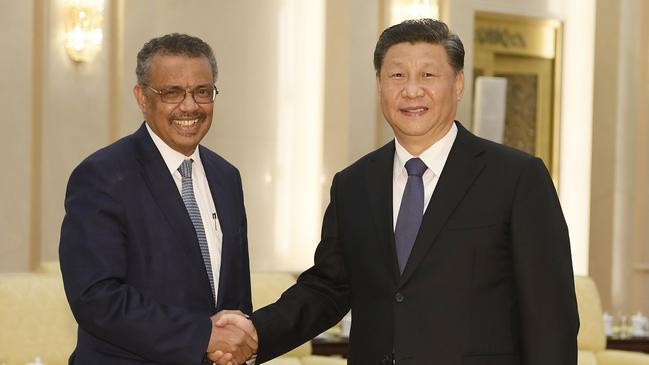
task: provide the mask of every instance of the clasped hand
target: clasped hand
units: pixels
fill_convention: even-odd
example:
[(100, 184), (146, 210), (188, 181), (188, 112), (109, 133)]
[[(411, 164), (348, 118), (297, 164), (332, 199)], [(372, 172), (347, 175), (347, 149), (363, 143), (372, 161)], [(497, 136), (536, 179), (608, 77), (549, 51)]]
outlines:
[(207, 356), (209, 360), (221, 365), (235, 365), (242, 364), (249, 359), (257, 352), (258, 339), (255, 327), (245, 314), (237, 310), (224, 310), (211, 317), (212, 325), (212, 331), (207, 350)]

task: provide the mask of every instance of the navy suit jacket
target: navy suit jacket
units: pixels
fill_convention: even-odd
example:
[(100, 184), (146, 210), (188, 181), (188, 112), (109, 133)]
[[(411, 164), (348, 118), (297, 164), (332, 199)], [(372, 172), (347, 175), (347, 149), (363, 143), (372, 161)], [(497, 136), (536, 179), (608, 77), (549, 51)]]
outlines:
[(240, 175), (237, 169), (215, 153), (201, 146), (199, 151), (216, 208), (223, 235), (217, 302), (213, 298), (194, 228), (175, 183), (162, 157), (143, 124), (136, 132), (89, 156), (72, 172), (67, 189), (65, 203), (66, 214), (62, 225), (59, 254), (66, 294), (73, 313), (79, 325), (77, 345), (69, 364), (183, 364), (202, 364), (211, 332), (210, 316), (222, 309), (238, 309), (246, 313), (252, 311), (246, 221)]
[(259, 337), (258, 363), (268, 360), (311, 338), (335, 323), (351, 308), (352, 322), (348, 364), (392, 364), (393, 356), (397, 365), (443, 364), (449, 365), (575, 365), (577, 360), (577, 333), (579, 325), (574, 287), (568, 231), (552, 181), (542, 161), (525, 153), (476, 137), (457, 123), (458, 133), (423, 218), (422, 224), (403, 274), (399, 274), (394, 241), (392, 195), (394, 141), (371, 153), (335, 175), (331, 190), (331, 201), (324, 215), (321, 241), (316, 250), (314, 266), (301, 275), (296, 285), (287, 290), (277, 302), (255, 312), (252, 317)]

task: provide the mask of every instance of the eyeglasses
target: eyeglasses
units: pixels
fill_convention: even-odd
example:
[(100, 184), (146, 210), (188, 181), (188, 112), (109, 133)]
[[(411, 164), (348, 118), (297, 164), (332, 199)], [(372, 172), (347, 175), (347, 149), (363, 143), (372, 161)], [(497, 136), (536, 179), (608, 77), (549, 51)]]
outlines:
[(163, 103), (176, 104), (183, 102), (187, 94), (191, 94), (194, 100), (198, 104), (208, 104), (212, 103), (219, 92), (215, 85), (208, 85), (199, 86), (189, 91), (178, 87), (174, 87), (166, 89), (158, 90), (148, 85), (142, 85), (159, 95)]

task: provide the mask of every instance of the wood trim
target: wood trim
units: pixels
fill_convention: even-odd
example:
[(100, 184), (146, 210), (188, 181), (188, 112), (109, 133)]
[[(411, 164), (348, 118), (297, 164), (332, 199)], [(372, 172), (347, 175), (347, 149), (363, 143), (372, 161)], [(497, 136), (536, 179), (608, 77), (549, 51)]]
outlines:
[(474, 48), (488, 50), (496, 53), (552, 59), (556, 59), (556, 30), (561, 25), (560, 21), (553, 19), (546, 19), (524, 16), (477, 11), (474, 26)]
[(607, 338), (607, 343), (606, 348), (609, 349), (627, 351), (640, 352), (649, 353), (649, 337), (632, 337), (630, 338)]

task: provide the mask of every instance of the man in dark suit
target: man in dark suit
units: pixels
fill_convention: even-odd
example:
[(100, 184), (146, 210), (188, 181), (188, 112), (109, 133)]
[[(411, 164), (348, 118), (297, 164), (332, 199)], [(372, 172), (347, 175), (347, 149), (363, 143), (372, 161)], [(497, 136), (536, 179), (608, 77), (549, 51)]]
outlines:
[[(334, 325), (351, 307), (352, 315), (349, 355), (349, 364), (389, 364), (576, 365), (578, 321), (568, 231), (553, 183), (542, 161), (525, 153), (476, 137), (454, 119), (464, 86), (464, 50), (461, 41), (442, 22), (424, 19), (407, 21), (384, 30), (377, 43), (374, 62), (382, 111), (397, 139), (371, 153), (335, 175), (332, 185), (330, 203), (325, 213), (321, 241), (315, 253), (315, 263), (274, 303), (255, 312), (251, 318), (259, 339), (258, 363), (268, 360), (292, 348)], [(239, 316), (222, 317), (221, 323), (236, 323), (244, 328), (252, 324)]]
[(216, 327), (217, 311), (227, 309), (248, 313), (252, 312), (246, 220), (240, 175), (237, 169), (218, 155), (199, 144), (211, 126), (217, 71), (216, 62), (211, 47), (198, 38), (180, 34), (170, 34), (148, 41), (138, 54), (136, 71), (138, 82), (134, 89), (135, 98), (146, 120), (136, 132), (90, 155), (73, 172), (68, 183), (60, 244), (60, 261), (66, 293), (73, 313), (79, 325), (77, 346), (70, 359), (70, 364), (174, 364), (183, 365), (207, 363), (207, 353), (229, 350), (225, 359), (243, 363), (256, 349), (256, 340), (235, 326)]

